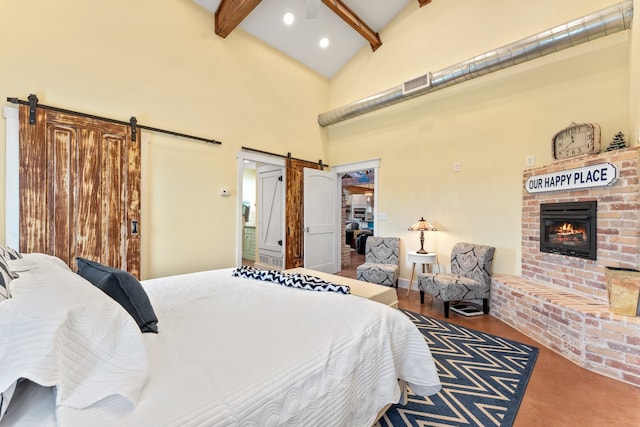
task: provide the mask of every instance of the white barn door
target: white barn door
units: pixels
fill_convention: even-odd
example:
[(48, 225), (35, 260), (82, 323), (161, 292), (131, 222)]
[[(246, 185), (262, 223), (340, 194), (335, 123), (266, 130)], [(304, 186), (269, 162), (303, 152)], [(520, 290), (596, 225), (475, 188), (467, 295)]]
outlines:
[(283, 231), (284, 215), (284, 184), (283, 180), (284, 172), (282, 167), (270, 165), (265, 165), (257, 168), (258, 207), (257, 211), (258, 219), (258, 264), (264, 267), (271, 267), (282, 268), (284, 259), (284, 235)]
[(304, 264), (305, 268), (330, 273), (339, 272), (340, 256), (338, 240), (340, 235), (339, 228), (339, 215), (337, 177), (336, 173), (304, 168)]

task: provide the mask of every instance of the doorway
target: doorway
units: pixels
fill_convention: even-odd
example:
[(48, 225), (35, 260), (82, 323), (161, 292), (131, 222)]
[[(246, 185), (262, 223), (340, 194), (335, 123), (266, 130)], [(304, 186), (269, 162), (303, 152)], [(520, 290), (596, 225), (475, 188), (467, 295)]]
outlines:
[(255, 263), (257, 255), (256, 235), (257, 190), (257, 183), (256, 166), (255, 162), (246, 161), (242, 170), (243, 176), (243, 186), (241, 194), (242, 206), (241, 217), (242, 221), (242, 265), (253, 266)]
[[(284, 267), (284, 202), (284, 173), (285, 163), (284, 159), (259, 153), (241, 151), (238, 155), (238, 191), (236, 252), (236, 266), (245, 265), (254, 265), (264, 268), (271, 268), (280, 269)], [(269, 194), (259, 193), (267, 190)], [(269, 209), (261, 209), (268, 205)]]
[[(378, 203), (379, 159), (351, 163), (332, 167), (331, 171), (337, 175), (335, 199), (342, 208), (334, 210), (340, 226), (341, 236), (336, 241), (335, 246), (339, 255), (338, 266), (346, 266), (350, 261), (350, 246), (345, 244), (346, 238), (346, 220), (347, 216), (343, 202), (342, 183), (340, 177), (350, 173), (361, 171), (369, 171), (367, 185), (372, 187), (370, 198), (371, 207), (368, 217), (366, 211), (364, 219), (372, 221), (366, 221), (366, 228), (376, 235), (378, 228)], [(237, 154), (238, 164), (238, 181), (237, 186), (239, 194), (237, 198), (237, 208), (236, 267), (243, 264), (244, 229), (246, 224), (245, 217), (247, 210), (245, 201), (249, 201), (249, 220), (251, 216), (252, 207), (250, 200), (245, 200), (244, 191), (244, 172), (246, 168), (254, 168), (259, 164), (278, 166), (286, 169), (286, 158), (250, 151), (242, 151)], [(283, 208), (283, 230), (287, 230), (286, 214), (287, 210), (285, 201)], [(287, 249), (287, 239), (283, 232), (284, 245)], [(258, 216), (259, 207), (255, 206), (254, 213)], [(259, 224), (256, 224), (258, 234)], [(285, 176), (285, 182), (289, 178)]]
[(331, 169), (338, 174), (339, 195), (341, 206), (341, 227), (340, 250), (341, 258), (340, 262), (341, 268), (351, 267), (354, 263), (361, 264), (367, 237), (373, 235), (378, 235), (378, 223), (379, 219), (378, 210), (379, 159), (372, 160), (336, 166)]
[(346, 232), (345, 243), (349, 245), (354, 249), (358, 249), (355, 241), (362, 235), (374, 235), (374, 216), (373, 212), (374, 202), (374, 179), (375, 173), (371, 170), (361, 170), (344, 174), (340, 177), (341, 181), (342, 206), (344, 215), (345, 230)]

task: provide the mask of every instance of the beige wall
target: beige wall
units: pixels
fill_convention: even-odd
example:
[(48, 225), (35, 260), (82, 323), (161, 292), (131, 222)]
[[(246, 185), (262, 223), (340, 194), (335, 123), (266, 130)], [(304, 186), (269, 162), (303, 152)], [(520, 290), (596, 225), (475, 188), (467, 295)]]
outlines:
[[(500, 273), (520, 274), (522, 176), (527, 156), (534, 155), (536, 167), (552, 162), (550, 140), (554, 133), (572, 122), (598, 122), (602, 128), (602, 141), (605, 148), (617, 130), (630, 135), (633, 128), (629, 123), (630, 53), (630, 30), (602, 39), (337, 124), (328, 127), (331, 164), (349, 163), (364, 158), (381, 158), (379, 208), (389, 220), (379, 222), (379, 234), (401, 236), (406, 251), (419, 248), (418, 235), (406, 230), (422, 214), (442, 231), (427, 234), (425, 247), (440, 254), (440, 264), (448, 265), (451, 246), (458, 241), (469, 241), (497, 246), (494, 269)], [(577, 0), (559, 2), (551, 0), (534, 2), (451, 0), (434, 2), (420, 9), (411, 3), (381, 35), (384, 45), (374, 53), (364, 51), (331, 81), (330, 110), (393, 87), (413, 77), (441, 69), (610, 5), (611, 1)], [(410, 277), (409, 266), (403, 264), (400, 277)], [(453, 173), (455, 162), (461, 163), (461, 172)]]
[[(465, 240), (497, 245), (496, 272), (520, 273), (520, 230), (521, 182), (526, 156), (534, 154), (536, 166), (551, 162), (550, 136), (573, 121), (594, 121), (602, 125), (603, 144), (607, 144), (618, 129), (637, 137), (638, 117), (637, 93), (638, 57), (631, 54), (631, 37), (638, 46), (638, 36), (628, 31), (324, 129), (317, 126), (317, 114), (400, 84), (403, 80), (439, 69), (612, 4), (609, 0), (542, 0), (535, 2), (453, 0), (435, 1), (420, 9), (413, 0), (382, 34), (383, 46), (374, 53), (365, 49), (330, 83), (237, 29), (224, 41), (213, 34), (213, 16), (189, 0), (116, 0), (109, 2), (64, 1), (35, 3), (18, 0), (4, 0), (0, 38), (0, 95), (24, 98), (34, 92), (46, 104), (127, 120), (133, 114), (140, 123), (218, 139), (222, 147), (152, 133), (143, 144), (142, 271), (144, 278), (234, 265), (236, 248), (237, 153), (242, 145), (338, 165), (375, 158), (381, 158), (379, 208), (389, 219), (380, 223), (379, 235), (397, 235), (403, 239), (403, 251), (418, 249), (418, 235), (405, 230), (422, 214), (443, 231), (427, 234), (426, 247), (439, 253), (443, 264), (454, 241)], [(0, 165), (4, 165), (4, 120), (0, 120)], [(233, 196), (224, 199), (218, 195), (220, 187), (230, 187)], [(461, 162), (462, 172), (453, 174), (453, 162)], [(0, 195), (4, 195), (4, 174), (0, 174)], [(408, 266), (402, 265), (401, 277), (409, 278)], [(4, 223), (4, 208), (0, 203), (0, 223)]]
[[(25, 99), (31, 93), (37, 94), (41, 103), (123, 120), (136, 116), (139, 123), (220, 140), (224, 145), (218, 146), (152, 133), (148, 142), (143, 142), (142, 277), (147, 278), (198, 270), (233, 266), (235, 262), (237, 196), (237, 171), (236, 154), (243, 146), (327, 162), (326, 132), (317, 126), (316, 115), (328, 106), (328, 81), (269, 48), (241, 30), (235, 31), (225, 40), (213, 33), (213, 15), (189, 0), (115, 0), (107, 2), (71, 0), (32, 2), (5, 0), (2, 5), (4, 23), (0, 27), (0, 95)], [(5, 122), (0, 119), (0, 170), (4, 171)], [(219, 197), (220, 187), (230, 187), (231, 197)], [(0, 200), (4, 200), (4, 173), (0, 173)], [(4, 203), (0, 203), (0, 224), (4, 224)], [(0, 227), (0, 241), (4, 241), (4, 227)]]

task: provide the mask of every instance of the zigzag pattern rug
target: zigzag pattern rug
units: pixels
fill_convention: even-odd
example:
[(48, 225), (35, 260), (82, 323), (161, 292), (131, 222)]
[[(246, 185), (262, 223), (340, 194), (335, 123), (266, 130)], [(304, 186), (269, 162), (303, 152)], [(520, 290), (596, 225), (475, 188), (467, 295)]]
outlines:
[(428, 343), (436, 363), (443, 388), (437, 395), (426, 398), (409, 393), (407, 406), (393, 405), (382, 418), (379, 423), (380, 427), (419, 426), (512, 426), (538, 355), (538, 349), (524, 344), (404, 310), (403, 311), (416, 325)]

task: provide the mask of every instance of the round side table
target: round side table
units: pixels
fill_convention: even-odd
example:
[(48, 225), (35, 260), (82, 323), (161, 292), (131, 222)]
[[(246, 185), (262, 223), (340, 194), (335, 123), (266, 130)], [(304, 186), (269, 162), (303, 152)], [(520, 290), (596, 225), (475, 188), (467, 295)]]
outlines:
[(422, 273), (426, 273), (425, 266), (428, 268), (428, 272), (431, 272), (431, 265), (437, 263), (437, 253), (430, 253), (422, 254), (415, 251), (407, 252), (407, 261), (412, 263), (412, 271), (411, 278), (408, 285), (407, 296), (409, 296), (410, 291), (414, 276), (416, 264), (422, 264)]

